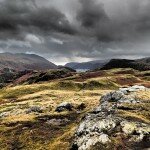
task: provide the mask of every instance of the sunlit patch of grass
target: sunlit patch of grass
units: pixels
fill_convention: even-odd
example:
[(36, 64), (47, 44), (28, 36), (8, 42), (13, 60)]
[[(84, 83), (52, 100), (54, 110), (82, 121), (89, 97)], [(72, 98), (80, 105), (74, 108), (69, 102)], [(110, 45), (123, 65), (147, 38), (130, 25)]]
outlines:
[(130, 73), (134, 74), (139, 72), (138, 71), (131, 68), (113, 68), (115, 69), (111, 69), (107, 70), (109, 73), (113, 75), (118, 73), (119, 74), (132, 74)]
[(17, 105), (14, 103), (10, 103), (6, 104), (0, 105), (0, 114), (2, 112), (6, 112), (11, 110)]
[[(111, 89), (115, 89), (119, 87), (115, 84), (116, 83), (110, 81), (106, 81), (102, 80), (102, 81), (91, 80), (83, 83), (81, 83), (70, 81), (62, 81), (50, 83), (44, 84), (38, 84), (28, 85), (12, 87), (6, 88), (2, 90), (0, 90), (0, 95), (1, 99), (9, 99), (16, 100), (21, 97), (28, 95), (32, 95), (41, 91), (42, 93), (45, 90), (64, 90), (75, 91), (86, 90)], [(40, 99), (41, 97), (42, 96), (38, 95), (34, 98), (36, 99)]]
[(150, 90), (148, 89), (145, 91), (140, 91), (136, 93), (136, 99), (138, 99), (143, 102), (148, 101), (150, 104)]
[(142, 91), (136, 92), (136, 99), (140, 102), (138, 103), (134, 103), (136, 104), (130, 103), (125, 103), (121, 105), (123, 106), (119, 109), (117, 114), (122, 117), (130, 120), (140, 121), (148, 123), (150, 123), (150, 110), (149, 112), (150, 108), (150, 91), (148, 90), (144, 91)]
[(11, 123), (14, 123), (24, 121), (33, 121), (35, 117), (35, 115), (33, 114), (28, 115), (30, 114), (19, 114), (17, 115), (13, 115), (9, 116), (4, 119), (3, 119), (2, 123), (9, 123), (7, 124)]
[(56, 83), (55, 83), (52, 88), (52, 89), (57, 90), (80, 90), (82, 88), (82, 84), (80, 83), (75, 82), (71, 81), (61, 81)]
[(35, 92), (41, 91), (45, 89), (47, 89), (51, 87), (51, 85), (47, 84), (49, 85), (43, 85), (45, 84), (41, 85), (40, 84), (38, 85), (34, 84), (34, 85), (18, 86), (14, 87), (6, 88), (0, 91), (1, 98), (6, 99), (11, 99), (15, 98), (14, 99), (24, 95), (36, 93)]
[(150, 123), (150, 120), (147, 118), (142, 114), (135, 113), (127, 111), (121, 110), (118, 111), (118, 116), (122, 117), (128, 120), (137, 121), (148, 123)]
[(83, 89), (88, 90), (93, 90), (100, 89), (107, 90), (105, 89), (109, 90), (113, 90), (118, 89), (118, 85), (113, 82), (112, 81), (107, 79), (107, 78), (99, 80), (98, 78), (95, 80), (90, 80), (83, 84)]

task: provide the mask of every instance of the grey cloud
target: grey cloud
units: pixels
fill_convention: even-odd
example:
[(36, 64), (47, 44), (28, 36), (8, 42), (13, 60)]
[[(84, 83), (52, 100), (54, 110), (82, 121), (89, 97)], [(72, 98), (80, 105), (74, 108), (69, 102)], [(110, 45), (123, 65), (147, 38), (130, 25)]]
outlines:
[(97, 5), (96, 1), (92, 0), (80, 0), (81, 5), (81, 9), (79, 11), (77, 17), (77, 21), (78, 19), (81, 23), (81, 25), (88, 28), (93, 27), (95, 28), (98, 24), (106, 20), (107, 20), (107, 14), (105, 13), (104, 6), (102, 3), (98, 4)]
[[(109, 13), (109, 10), (106, 10), (105, 4), (106, 6), (107, 0), (106, 2), (99, 0), (80, 0), (81, 5), (81, 9), (78, 13), (77, 16), (77, 20), (79, 20), (82, 26), (86, 29), (88, 29), (84, 31), (90, 30), (90, 37), (91, 35), (95, 37), (100, 41), (103, 42), (107, 42), (125, 40), (129, 40), (138, 36), (145, 36), (146, 33), (147, 35), (147, 31), (150, 32), (150, 2), (147, 1), (147, 3), (142, 5), (142, 2), (138, 0), (137, 1), (133, 0), (131, 3), (129, 0), (125, 0), (124, 2), (118, 0), (118, 5), (125, 5), (124, 10), (119, 10), (122, 12), (118, 12), (115, 14), (117, 7), (117, 5), (115, 8), (115, 2), (113, 5), (113, 1), (108, 1), (112, 3), (112, 5), (113, 9), (112, 14), (114, 10), (114, 14), (112, 17)], [(119, 13), (121, 14), (116, 14)]]
[(46, 58), (53, 59), (56, 63), (57, 59), (74, 60), (77, 58), (83, 59), (97, 59), (114, 57), (127, 57), (131, 56), (137, 57), (150, 55), (150, 5), (150, 0), (122, 0), (124, 1), (116, 0), (70, 0), (24, 0), (0, 0), (0, 50), (14, 52), (33, 52), (45, 56)]
[(25, 1), (21, 0), (11, 0), (11, 2), (8, 0), (3, 1), (5, 2), (1, 2), (0, 9), (0, 31), (4, 33), (5, 31), (6, 35), (5, 33), (6, 37), (8, 33), (16, 36), (21, 35), (23, 31), (33, 32), (38, 30), (42, 32), (48, 33), (49, 32), (60, 32), (68, 34), (74, 34), (75, 32), (74, 28), (72, 27), (64, 14), (58, 10), (55, 10), (57, 9), (51, 7), (49, 8), (43, 8), (45, 7), (38, 8), (35, 6), (34, 1), (30, 0)]

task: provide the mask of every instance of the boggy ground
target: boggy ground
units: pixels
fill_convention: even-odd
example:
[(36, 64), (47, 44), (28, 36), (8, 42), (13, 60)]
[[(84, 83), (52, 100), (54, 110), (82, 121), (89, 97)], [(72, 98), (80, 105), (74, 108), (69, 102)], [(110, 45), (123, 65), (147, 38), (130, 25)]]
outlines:
[[(81, 120), (86, 113), (91, 111), (99, 105), (99, 100), (101, 96), (113, 90), (116, 90), (120, 87), (134, 85), (136, 84), (141, 85), (145, 85), (146, 87), (150, 87), (149, 72), (139, 72), (132, 69), (114, 69), (107, 71), (102, 71), (78, 74), (76, 73), (72, 76), (45, 82), (41, 82), (37, 84), (30, 84), (26, 83), (19, 85), (14, 86), (12, 85), (7, 87), (0, 90), (0, 148), (3, 150), (23, 149), (28, 150), (34, 149), (39, 150), (47, 149), (48, 150), (65, 150), (70, 149), (74, 136), (74, 134)], [(142, 92), (137, 92), (137, 96), (141, 99), (142, 103), (133, 105), (122, 106), (119, 110), (120, 112), (118, 113), (121, 117), (126, 118), (133, 120), (139, 120), (143, 122), (150, 123), (150, 116), (149, 112), (150, 108), (150, 95), (149, 91)], [(74, 107), (71, 111), (55, 112), (56, 107), (63, 102), (67, 102), (71, 103)], [(85, 104), (85, 108), (81, 109), (78, 107), (83, 103)], [(31, 109), (35, 107), (39, 107), (36, 109)]]

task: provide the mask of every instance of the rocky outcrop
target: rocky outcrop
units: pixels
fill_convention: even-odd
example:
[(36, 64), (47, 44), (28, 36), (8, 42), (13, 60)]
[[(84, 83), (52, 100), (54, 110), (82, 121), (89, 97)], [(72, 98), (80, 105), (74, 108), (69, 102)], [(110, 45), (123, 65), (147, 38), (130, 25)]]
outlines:
[(100, 101), (100, 105), (95, 109), (84, 117), (77, 130), (75, 134), (75, 138), (71, 149), (77, 150), (99, 149), (103, 150), (112, 149), (133, 149), (134, 145), (136, 145), (138, 150), (139, 149), (150, 148), (150, 144), (143, 144), (144, 142), (149, 143), (150, 143), (150, 124), (140, 122), (136, 121), (132, 121), (124, 118), (117, 115), (117, 109), (121, 104), (126, 103), (130, 104), (135, 103), (140, 103), (140, 102), (136, 97), (136, 91), (141, 90), (147, 90), (145, 87), (141, 86), (134, 86), (132, 87), (126, 88), (122, 88), (117, 91), (111, 92), (101, 97)]

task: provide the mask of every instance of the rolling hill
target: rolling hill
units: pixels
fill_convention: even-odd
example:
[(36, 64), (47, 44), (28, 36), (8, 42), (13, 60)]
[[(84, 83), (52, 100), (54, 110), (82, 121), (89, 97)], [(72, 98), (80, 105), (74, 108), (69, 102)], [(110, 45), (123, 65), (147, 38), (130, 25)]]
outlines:
[(44, 58), (40, 56), (33, 54), (27, 54), (19, 53), (15, 54), (9, 53), (1, 53), (0, 56), (0, 70), (5, 69), (3, 68), (8, 68), (18, 70), (25, 70), (29, 69), (34, 70), (43, 70), (52, 69), (56, 69), (57, 67), (56, 65), (50, 62)]

